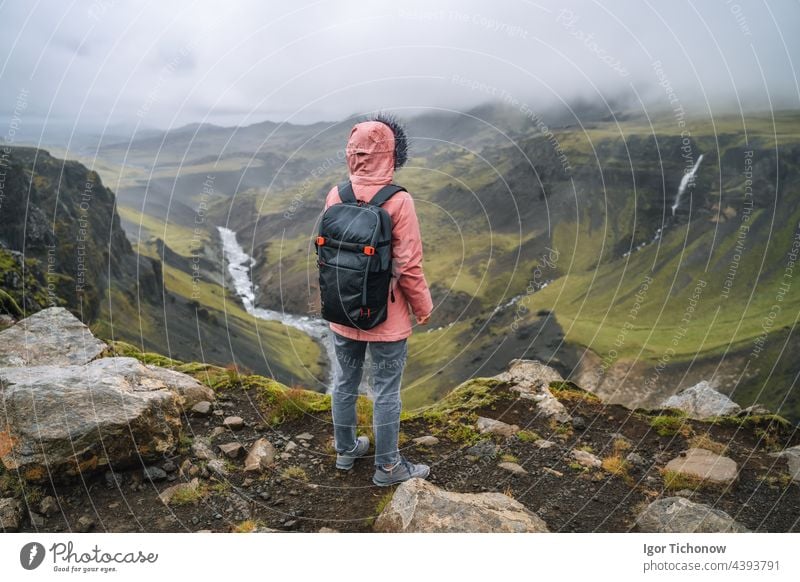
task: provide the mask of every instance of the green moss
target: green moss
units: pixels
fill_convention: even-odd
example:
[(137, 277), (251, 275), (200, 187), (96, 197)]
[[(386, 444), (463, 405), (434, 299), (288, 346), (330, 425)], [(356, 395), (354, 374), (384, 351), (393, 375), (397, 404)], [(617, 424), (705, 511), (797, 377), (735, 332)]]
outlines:
[(569, 402), (576, 402), (580, 401), (598, 403), (602, 401), (596, 395), (579, 387), (574, 383), (567, 381), (558, 381), (549, 383), (549, 389), (554, 396), (560, 400), (565, 400)]
[(456, 412), (468, 412), (489, 406), (498, 400), (497, 388), (503, 383), (493, 378), (473, 378), (456, 387), (437, 403), (425, 409), (408, 414), (410, 418), (417, 416), (430, 420), (436, 420)]
[(278, 425), (288, 420), (300, 418), (305, 415), (330, 411), (331, 407), (331, 395), (322, 394), (299, 388), (288, 388), (273, 380), (259, 376), (251, 375), (242, 379), (243, 385), (248, 388), (257, 388), (257, 402), (268, 422), (273, 425)]
[(650, 417), (648, 421), (652, 429), (656, 431), (660, 436), (673, 436), (677, 434), (688, 436), (693, 432), (691, 426), (688, 421), (686, 414), (678, 410), (665, 410), (658, 414)]
[(523, 442), (534, 442), (538, 440), (541, 440), (541, 436), (537, 433), (533, 431), (529, 430), (522, 430), (516, 433), (516, 438)]
[(15, 300), (4, 290), (0, 289), (0, 312), (4, 312), (16, 319), (20, 319), (24, 316), (23, 312), (20, 308)]
[(481, 437), (481, 435), (472, 425), (459, 422), (454, 422), (445, 432), (446, 436), (452, 441), (457, 443), (461, 443), (465, 445), (471, 445), (476, 443)]

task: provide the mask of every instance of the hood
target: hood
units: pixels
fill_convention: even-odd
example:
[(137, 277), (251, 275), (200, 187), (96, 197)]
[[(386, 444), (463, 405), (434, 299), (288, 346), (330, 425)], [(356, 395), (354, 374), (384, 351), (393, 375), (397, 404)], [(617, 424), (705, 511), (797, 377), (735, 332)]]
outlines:
[(395, 169), (401, 167), (407, 156), (405, 131), (395, 119), (387, 116), (380, 116), (375, 119), (359, 123), (352, 128), (346, 148), (346, 155), (350, 178), (352, 184), (373, 185), (381, 185), (391, 183)]

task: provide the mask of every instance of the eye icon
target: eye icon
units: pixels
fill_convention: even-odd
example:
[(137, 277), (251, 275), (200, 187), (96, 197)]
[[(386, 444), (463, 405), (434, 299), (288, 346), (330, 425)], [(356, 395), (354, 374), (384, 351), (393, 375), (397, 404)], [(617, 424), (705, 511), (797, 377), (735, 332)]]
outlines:
[(29, 542), (23, 546), (20, 552), (20, 562), (23, 568), (27, 570), (32, 570), (40, 566), (44, 559), (45, 555), (45, 549), (43, 545), (37, 542)]

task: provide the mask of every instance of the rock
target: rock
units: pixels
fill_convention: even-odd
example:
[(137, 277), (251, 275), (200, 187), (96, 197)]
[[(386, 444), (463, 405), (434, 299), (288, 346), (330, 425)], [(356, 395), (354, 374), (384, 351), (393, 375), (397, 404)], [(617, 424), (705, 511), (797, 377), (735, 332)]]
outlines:
[(695, 492), (693, 490), (685, 489), (681, 489), (675, 493), (676, 496), (685, 497), (685, 498), (689, 498), (693, 497)]
[(0, 404), (0, 452), (0, 457), (7, 470), (19, 470), (23, 477), (34, 482), (50, 481), (50, 476), (69, 477), (104, 468), (111, 463), (115, 468), (144, 461), (159, 460), (177, 445), (181, 424), (179, 396), (171, 389), (163, 374), (146, 367), (133, 358), (101, 358), (83, 366), (35, 366), (23, 368), (0, 368), (0, 383), (4, 397)]
[(190, 459), (185, 459), (181, 464), (179, 468), (179, 474), (183, 476), (188, 475), (190, 470), (195, 467)]
[(244, 422), (242, 418), (237, 416), (230, 416), (225, 418), (222, 425), (231, 430), (236, 431), (241, 430), (244, 426)]
[(214, 391), (209, 387), (201, 383), (192, 377), (183, 373), (153, 365), (146, 365), (145, 368), (149, 371), (150, 381), (155, 386), (163, 386), (175, 393), (178, 397), (181, 408), (188, 410), (192, 408), (201, 401), (215, 400)]
[(516, 463), (512, 462), (502, 462), (498, 464), (498, 467), (511, 473), (517, 475), (524, 475), (528, 473), (523, 467)]
[(191, 409), (192, 412), (198, 415), (202, 416), (206, 416), (210, 414), (212, 407), (212, 403), (206, 400), (204, 400), (195, 404)]
[(259, 438), (252, 445), (245, 460), (244, 471), (258, 471), (267, 469), (273, 465), (276, 454), (276, 448), (265, 438)]
[(545, 417), (552, 418), (561, 423), (566, 423), (570, 422), (571, 418), (567, 411), (565, 406), (552, 395), (547, 387), (542, 392), (533, 396), (532, 399), (537, 402), (539, 410)]
[(563, 477), (563, 473), (561, 472), (548, 467), (544, 467), (541, 469), (545, 472), (557, 477)]
[(772, 456), (786, 459), (789, 472), (793, 481), (800, 482), (800, 445), (792, 447), (778, 453), (772, 453)]
[(670, 497), (656, 500), (647, 506), (636, 518), (636, 525), (641, 532), (654, 533), (719, 533), (748, 532), (746, 528), (737, 522), (729, 515), (722, 511), (703, 504), (696, 503), (682, 497)]
[(478, 431), (483, 434), (493, 434), (506, 437), (512, 436), (520, 430), (520, 427), (516, 425), (510, 425), (504, 422), (484, 417), (478, 417), (476, 424)]
[(705, 449), (691, 448), (682, 456), (676, 457), (667, 463), (665, 470), (674, 472), (707, 481), (718, 483), (728, 483), (734, 481), (737, 477), (738, 472), (736, 462), (727, 457), (721, 456)]
[(43, 498), (39, 504), (38, 511), (46, 517), (50, 517), (58, 513), (60, 509), (57, 499), (55, 497), (48, 495)]
[(196, 477), (189, 482), (184, 482), (168, 487), (159, 494), (159, 498), (165, 505), (169, 505), (176, 493), (185, 490), (195, 492), (199, 489), (200, 484), (199, 479)]
[(439, 439), (435, 437), (430, 435), (414, 438), (413, 441), (416, 445), (423, 446), (434, 446), (439, 443)]
[(584, 418), (580, 416), (576, 416), (572, 418), (572, 425), (573, 429), (580, 431), (584, 431), (587, 427), (586, 422)]
[(11, 327), (0, 332), (0, 367), (57, 366), (66, 366), (86, 364), (101, 354), (108, 346), (93, 336), (89, 328), (67, 310), (60, 307), (53, 307), (39, 311)]
[(647, 464), (646, 460), (639, 454), (635, 452), (631, 452), (626, 456), (626, 460), (633, 465), (639, 467), (645, 467)]
[(768, 415), (772, 414), (772, 411), (760, 404), (754, 404), (739, 411), (738, 416), (743, 417), (753, 415)]
[(196, 437), (191, 445), (192, 454), (197, 458), (201, 460), (211, 460), (216, 458), (216, 454), (214, 453), (209, 440), (202, 437)]
[(549, 389), (549, 383), (563, 381), (563, 377), (555, 369), (540, 362), (532, 360), (515, 359), (510, 362), (508, 371), (499, 374), (493, 378), (512, 385), (509, 390), (519, 392), (521, 397), (536, 401), (540, 411), (546, 418), (553, 418), (559, 422), (569, 422), (571, 418), (564, 405), (555, 398)]
[(494, 377), (499, 380), (513, 385), (512, 390), (531, 393), (537, 392), (544, 388), (547, 388), (551, 382), (558, 381), (563, 381), (563, 377), (554, 369), (538, 361), (532, 360), (514, 359), (509, 362), (509, 370)]
[(534, 440), (534, 445), (541, 449), (548, 449), (556, 445), (556, 443), (552, 441), (544, 439), (539, 439), (535, 441)]
[(314, 435), (307, 432), (305, 432), (300, 434), (295, 437), (297, 440), (304, 441), (312, 440), (314, 437)]
[(209, 436), (212, 439), (222, 434), (226, 434), (228, 432), (227, 431), (224, 427), (218, 426), (212, 430)]
[(165, 471), (159, 467), (155, 466), (147, 466), (143, 471), (143, 478), (146, 480), (157, 481), (166, 479), (167, 475)]
[(571, 456), (580, 464), (587, 467), (592, 468), (598, 468), (602, 466), (602, 462), (598, 457), (591, 453), (581, 450), (575, 449), (571, 451)]
[(95, 523), (94, 519), (88, 516), (81, 516), (76, 523), (76, 529), (78, 532), (85, 533), (91, 531), (95, 527)]
[(298, 445), (293, 441), (289, 441), (285, 446), (284, 449), (284, 453), (288, 453), (295, 449)]
[(234, 459), (238, 458), (244, 449), (240, 442), (232, 442), (218, 445), (220, 450), (223, 454), (229, 458)]
[(331, 528), (327, 527), (323, 527), (318, 530), (318, 533), (339, 533), (338, 530)]
[(209, 471), (219, 476), (224, 477), (228, 475), (228, 471), (225, 465), (225, 462), (221, 459), (213, 459), (208, 462), (206, 466)]
[(31, 525), (37, 529), (44, 527), (45, 522), (45, 518), (43, 516), (31, 511), (29, 514), (29, 518)]
[(165, 472), (169, 473), (173, 472), (177, 470), (177, 466), (173, 460), (168, 459), (163, 463), (162, 463), (161, 467)]
[(732, 415), (737, 414), (741, 407), (726, 396), (711, 387), (707, 381), (702, 381), (697, 384), (681, 391), (665, 400), (661, 406), (683, 410), (690, 417), (696, 419), (705, 419), (710, 417)]
[(415, 478), (404, 482), (397, 488), (392, 498), (375, 521), (374, 530), (380, 532), (465, 532), (548, 532), (544, 521), (517, 501), (501, 493), (454, 493), (443, 490), (426, 481)]
[(487, 440), (483, 440), (468, 448), (465, 452), (467, 455), (480, 458), (494, 458), (497, 453), (497, 446), (491, 441)]
[(19, 528), (21, 524), (22, 514), (22, 504), (18, 499), (10, 498), (0, 498), (0, 531), (7, 532), (16, 532)]

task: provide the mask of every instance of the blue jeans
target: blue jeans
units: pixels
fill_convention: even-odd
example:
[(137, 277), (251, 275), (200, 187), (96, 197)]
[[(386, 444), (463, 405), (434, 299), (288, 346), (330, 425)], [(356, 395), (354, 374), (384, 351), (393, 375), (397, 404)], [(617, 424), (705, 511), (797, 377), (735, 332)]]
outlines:
[(332, 332), (336, 356), (334, 366), (334, 386), (332, 396), (332, 412), (334, 427), (334, 444), (337, 454), (352, 451), (356, 444), (357, 430), (356, 402), (364, 368), (365, 352), (368, 346), (372, 360), (373, 426), (375, 442), (375, 465), (390, 465), (399, 461), (398, 443), (401, 407), (400, 392), (401, 380), (407, 357), (407, 339), (390, 342), (370, 342), (353, 340)]

